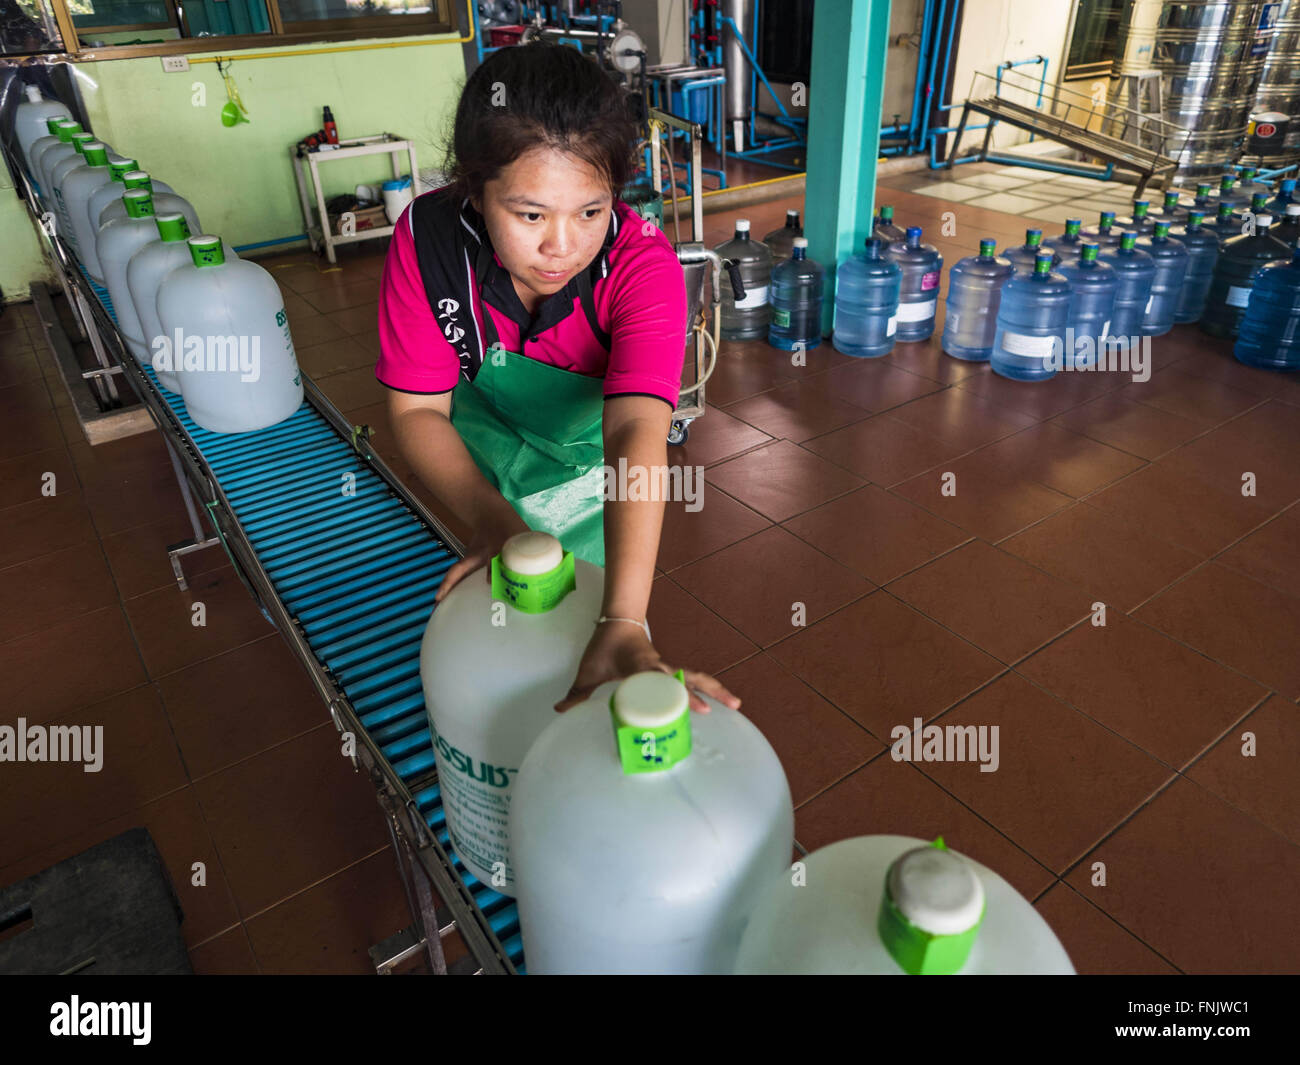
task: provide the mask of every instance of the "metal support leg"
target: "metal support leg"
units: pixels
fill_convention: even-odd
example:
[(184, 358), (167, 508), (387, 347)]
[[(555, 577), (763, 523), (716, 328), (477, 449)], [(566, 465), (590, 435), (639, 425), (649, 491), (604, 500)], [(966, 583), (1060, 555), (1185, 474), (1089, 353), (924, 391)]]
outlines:
[(410, 911), (415, 923), (411, 928), (371, 948), (371, 956), (380, 975), (390, 975), (396, 965), (423, 951), (433, 974), (446, 975), (447, 969), (441, 942), (443, 923), (438, 911), (437, 901), (427, 877), (415, 859), (409, 842), (399, 828), (394, 810), (387, 796), (382, 791), (378, 797), (389, 832), (390, 839)]
[(954, 167), (954, 162), (958, 154), (961, 141), (967, 126), (970, 110), (968, 103), (963, 108), (961, 117), (956, 134), (945, 164), (945, 168), (950, 170)]
[(168, 546), (169, 559), (180, 590), (186, 590), (188, 586), (181, 564), (180, 556), (220, 544), (220, 538), (206, 536), (201, 523), (187, 477), (169, 436), (164, 433), (163, 438), (190, 521), (194, 535), (192, 539)]
[[(72, 291), (77, 315), (81, 318), (82, 332), (89, 339), (97, 361), (102, 368), (109, 369), (114, 365), (104, 349), (103, 343), (95, 326), (92, 313), (80, 289), (74, 287)], [(103, 390), (102, 397), (106, 410), (120, 405), (120, 398), (111, 375), (105, 374), (95, 379)]]

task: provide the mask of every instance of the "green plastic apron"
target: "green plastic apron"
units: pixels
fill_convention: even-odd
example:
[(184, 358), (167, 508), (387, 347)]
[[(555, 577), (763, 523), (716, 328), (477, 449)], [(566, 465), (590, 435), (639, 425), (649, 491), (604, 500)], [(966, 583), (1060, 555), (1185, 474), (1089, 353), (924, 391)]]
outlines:
[(472, 381), (460, 383), (453, 392), (451, 420), (481, 471), (532, 529), (551, 533), (578, 558), (604, 566), (604, 450), (603, 439), (604, 379), (577, 374), (495, 346), (488, 353)]

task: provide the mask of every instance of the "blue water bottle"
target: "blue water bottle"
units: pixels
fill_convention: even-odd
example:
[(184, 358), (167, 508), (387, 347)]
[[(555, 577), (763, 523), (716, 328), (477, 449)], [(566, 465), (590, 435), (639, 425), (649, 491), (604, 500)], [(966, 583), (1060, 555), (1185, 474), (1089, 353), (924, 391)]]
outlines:
[(1051, 378), (1063, 364), (1066, 331), (1071, 300), (1070, 283), (1065, 277), (1052, 271), (1052, 254), (1044, 251), (1036, 261), (1034, 271), (1031, 275), (1016, 274), (1005, 285), (997, 321), (997, 331), (990, 361), (992, 369), (1001, 376), (1021, 381), (1036, 381)]
[(1170, 332), (1174, 323), (1176, 309), (1188, 266), (1188, 252), (1180, 240), (1170, 238), (1168, 221), (1158, 221), (1151, 236), (1140, 238), (1136, 245), (1151, 256), (1155, 263), (1150, 295), (1144, 313), (1142, 328), (1143, 335), (1156, 336)]
[(1285, 214), (1286, 206), (1295, 201), (1294, 193), (1296, 186), (1296, 179), (1285, 179), (1281, 181), (1278, 193), (1272, 200), (1267, 202), (1267, 208), (1274, 214), (1280, 216)]
[(871, 358), (883, 356), (893, 349), (897, 327), (896, 313), (898, 308), (902, 272), (898, 265), (884, 257), (882, 240), (871, 238), (865, 242), (865, 255), (852, 257), (840, 266), (835, 276), (835, 309), (832, 345), (837, 351), (850, 356)]
[(1042, 244), (1042, 230), (1037, 228), (1026, 229), (1025, 245), (1004, 249), (1003, 256), (1011, 262), (1017, 273), (1029, 275), (1035, 273), (1037, 256), (1045, 252), (1051, 254), (1054, 267), (1060, 261), (1060, 257), (1053, 247)]
[(1098, 244), (1102, 252), (1118, 244), (1123, 232), (1115, 226), (1116, 212), (1107, 210), (1100, 213), (1099, 225), (1082, 228), (1080, 236)]
[(1220, 251), (1219, 241), (1212, 231), (1205, 229), (1201, 210), (1194, 209), (1189, 212), (1186, 224), (1171, 231), (1184, 245), (1188, 252), (1188, 267), (1175, 309), (1174, 319), (1175, 323), (1191, 323), (1199, 320), (1204, 310)]
[(987, 361), (991, 356), (1003, 286), (1015, 272), (1010, 260), (995, 255), (996, 242), (992, 239), (981, 239), (979, 255), (961, 259), (950, 268), (942, 349), (947, 354), (967, 361)]
[(1111, 328), (1111, 336), (1125, 340), (1132, 350), (1140, 341), (1143, 321), (1151, 293), (1151, 286), (1155, 271), (1155, 261), (1150, 255), (1136, 247), (1138, 233), (1130, 231), (1124, 233), (1119, 247), (1103, 253), (1100, 258), (1114, 269), (1119, 277)]
[(768, 340), (770, 345), (786, 351), (809, 350), (818, 346), (821, 341), (820, 327), (822, 310), (824, 271), (820, 265), (807, 257), (807, 239), (801, 236), (793, 238), (791, 256), (774, 267), (771, 276), (771, 315)]
[(1083, 245), (1079, 259), (1062, 265), (1058, 270), (1069, 282), (1071, 294), (1065, 349), (1075, 369), (1087, 368), (1095, 362), (1109, 333), (1118, 281), (1117, 275), (1111, 266), (1099, 260), (1099, 246), (1091, 241)]
[(1051, 239), (1051, 245), (1058, 254), (1062, 263), (1079, 258), (1085, 238), (1081, 235), (1082, 219), (1066, 219), (1064, 233)]
[(1273, 370), (1300, 370), (1300, 248), (1294, 250), (1290, 262), (1274, 262), (1260, 269), (1252, 288), (1234, 349), (1235, 358), (1246, 365)]
[(921, 227), (907, 227), (905, 241), (889, 245), (885, 254), (892, 261), (898, 264), (902, 272), (899, 304), (896, 316), (898, 325), (896, 339), (900, 341), (918, 341), (928, 339), (934, 331), (940, 275), (943, 263), (943, 257), (934, 246), (921, 243), (922, 231)]

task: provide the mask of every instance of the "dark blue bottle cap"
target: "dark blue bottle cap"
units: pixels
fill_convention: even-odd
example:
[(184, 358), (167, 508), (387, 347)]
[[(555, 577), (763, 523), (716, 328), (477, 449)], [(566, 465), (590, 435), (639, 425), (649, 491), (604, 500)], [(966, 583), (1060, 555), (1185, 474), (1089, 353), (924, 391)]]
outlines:
[(879, 259), (881, 256), (881, 241), (873, 237), (865, 240), (865, 250), (866, 258), (871, 259)]
[(922, 227), (910, 226), (906, 230), (906, 237), (908, 242), (919, 241), (922, 235)]

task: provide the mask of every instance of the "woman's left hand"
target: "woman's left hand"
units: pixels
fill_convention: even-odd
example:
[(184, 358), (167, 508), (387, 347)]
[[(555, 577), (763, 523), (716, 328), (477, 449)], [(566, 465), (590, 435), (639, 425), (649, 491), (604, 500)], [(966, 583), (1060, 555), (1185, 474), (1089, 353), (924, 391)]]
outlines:
[[(674, 674), (677, 669), (664, 663), (645, 632), (633, 625), (621, 622), (599, 624), (583, 655), (575, 681), (568, 694), (555, 708), (560, 713), (586, 700), (598, 686), (610, 681), (620, 680), (639, 672), (656, 670)], [(709, 706), (697, 692), (702, 692), (733, 709), (740, 708), (741, 700), (728, 691), (716, 678), (704, 673), (685, 670), (684, 675), (691, 708), (699, 712), (709, 712)]]

